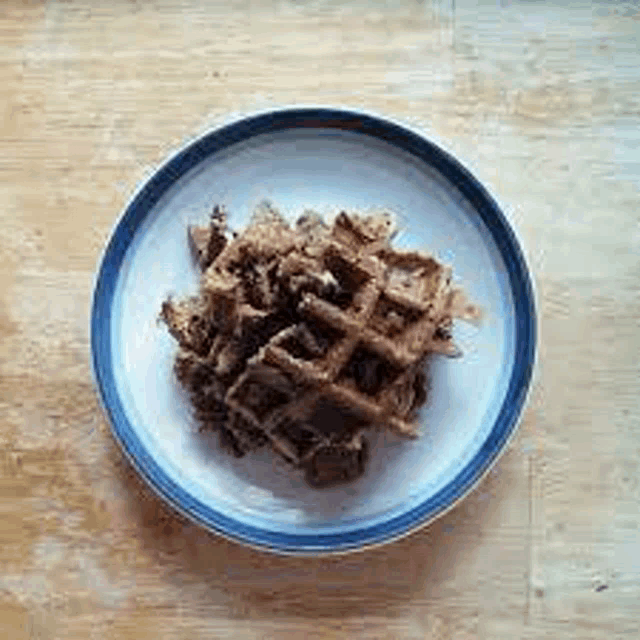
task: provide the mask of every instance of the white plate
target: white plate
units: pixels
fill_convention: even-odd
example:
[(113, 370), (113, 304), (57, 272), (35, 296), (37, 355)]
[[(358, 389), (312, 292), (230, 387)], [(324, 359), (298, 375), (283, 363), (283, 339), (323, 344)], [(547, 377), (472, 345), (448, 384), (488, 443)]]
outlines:
[[(416, 133), (370, 114), (325, 108), (279, 110), (247, 118), (207, 134), (167, 161), (138, 193), (123, 214), (105, 250), (95, 287), (91, 324), (94, 375), (116, 437), (145, 480), (175, 508), (210, 529), (244, 543), (282, 553), (322, 553), (351, 550), (392, 540), (433, 519), (467, 493), (497, 458), (515, 428), (529, 384), (535, 349), (535, 316), (530, 278), (517, 242), (500, 209), (477, 180), (453, 158)], [(233, 229), (245, 224), (254, 206), (268, 197), (292, 220), (308, 207), (329, 215), (341, 208), (385, 208), (395, 213), (402, 229), (395, 245), (428, 249), (454, 267), (454, 276), (484, 311), (484, 323), (478, 328), (458, 322), (453, 335), (465, 353), (461, 359), (436, 359), (431, 370), (431, 398), (421, 415), (423, 435), (416, 441), (402, 441), (389, 436), (377, 436), (365, 475), (349, 486), (319, 491), (305, 485), (302, 478), (266, 449), (238, 460), (219, 450), (216, 437), (198, 434), (188, 402), (171, 373), (176, 344), (156, 318), (167, 295), (196, 292), (198, 276), (192, 265), (186, 240), (186, 225), (205, 222), (214, 202), (226, 205)]]

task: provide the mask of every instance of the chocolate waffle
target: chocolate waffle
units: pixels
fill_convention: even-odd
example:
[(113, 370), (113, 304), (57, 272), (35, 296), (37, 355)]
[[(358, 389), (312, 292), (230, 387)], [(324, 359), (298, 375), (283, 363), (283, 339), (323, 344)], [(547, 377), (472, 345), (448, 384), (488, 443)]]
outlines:
[(455, 357), (460, 354), (451, 337), (453, 316), (473, 317), (476, 309), (451, 284), (451, 270), (424, 253), (392, 249), (393, 224), (389, 215), (358, 216), (341, 213), (329, 226), (314, 212), (306, 211), (292, 229), (270, 203), (261, 203), (246, 231), (229, 239), (224, 211), (215, 207), (209, 227), (189, 228), (189, 239), (196, 260), (203, 272), (201, 295), (182, 302), (165, 301), (161, 314), (181, 348), (175, 367), (178, 379), (189, 391), (201, 426), (219, 430), (222, 444), (238, 457), (267, 444), (296, 467), (305, 469), (305, 477), (311, 486), (327, 486), (354, 479), (363, 472), (367, 460), (366, 428), (387, 428), (403, 437), (417, 437), (416, 412), (426, 399), (425, 359), (433, 352)]

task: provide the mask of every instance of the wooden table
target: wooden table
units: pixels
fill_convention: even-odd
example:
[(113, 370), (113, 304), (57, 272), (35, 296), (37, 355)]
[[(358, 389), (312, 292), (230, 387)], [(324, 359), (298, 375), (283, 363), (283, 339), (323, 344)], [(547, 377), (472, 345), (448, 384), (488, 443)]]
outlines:
[[(2, 111), (0, 160), (0, 638), (110, 640), (346, 638), (389, 639), (628, 639), (640, 637), (640, 451), (639, 362), (640, 12), (624, 4), (475, 2), (355, 2), (282, 0), (55, 2), (6, 0), (0, 8), (0, 107)], [(286, 559), (250, 551), (177, 520), (141, 486), (123, 459), (98, 408), (88, 364), (88, 310), (93, 272), (112, 225), (135, 188), (172, 149), (231, 115), (289, 103), (320, 103), (364, 107), (417, 126), (460, 158), (492, 189), (519, 233), (536, 278), (541, 338), (535, 385), (518, 434), (495, 469), (475, 492), (435, 524), (387, 547), (338, 559)]]

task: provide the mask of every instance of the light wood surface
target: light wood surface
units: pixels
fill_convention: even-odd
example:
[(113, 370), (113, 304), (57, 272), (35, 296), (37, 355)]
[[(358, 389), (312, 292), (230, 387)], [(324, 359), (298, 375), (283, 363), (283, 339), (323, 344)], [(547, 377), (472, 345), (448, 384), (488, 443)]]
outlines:
[[(0, 11), (0, 638), (110, 640), (348, 638), (352, 639), (640, 639), (639, 331), (640, 165), (640, 12), (622, 3), (441, 2), (219, 1), (6, 2)], [(88, 363), (88, 308), (94, 268), (114, 221), (139, 182), (179, 144), (234, 114), (291, 102), (361, 106), (415, 125), (462, 159), (494, 192), (520, 235), (536, 279), (541, 335), (536, 380), (519, 432), (499, 464), (475, 492), (435, 524), (389, 546), (344, 558), (307, 560), (274, 557), (225, 542), (175, 518), (143, 488), (122, 458), (99, 411)]]

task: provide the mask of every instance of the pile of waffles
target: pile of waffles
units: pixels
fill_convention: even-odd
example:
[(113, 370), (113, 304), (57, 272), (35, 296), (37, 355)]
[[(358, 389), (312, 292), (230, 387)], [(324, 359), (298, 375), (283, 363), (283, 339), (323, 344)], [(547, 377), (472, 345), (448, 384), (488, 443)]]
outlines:
[(472, 319), (478, 312), (451, 283), (451, 269), (424, 252), (394, 249), (391, 245), (394, 229), (392, 217), (386, 213), (363, 215), (342, 212), (329, 224), (315, 212), (305, 211), (292, 227), (268, 201), (257, 206), (249, 226), (241, 233), (229, 232), (225, 210), (216, 205), (207, 226), (188, 227), (188, 238), (195, 259), (202, 272), (199, 295), (181, 300), (168, 299), (162, 306), (162, 317), (179, 346), (174, 368), (177, 379), (189, 393), (200, 428), (217, 430), (223, 447), (238, 457), (267, 445), (302, 472), (312, 487), (328, 487), (355, 479), (364, 473), (368, 447), (365, 433), (372, 428), (387, 429), (404, 438), (417, 437), (417, 412), (427, 399), (426, 358), (435, 353), (453, 357), (461, 355), (450, 334), (454, 317)]

